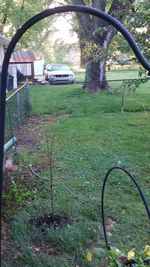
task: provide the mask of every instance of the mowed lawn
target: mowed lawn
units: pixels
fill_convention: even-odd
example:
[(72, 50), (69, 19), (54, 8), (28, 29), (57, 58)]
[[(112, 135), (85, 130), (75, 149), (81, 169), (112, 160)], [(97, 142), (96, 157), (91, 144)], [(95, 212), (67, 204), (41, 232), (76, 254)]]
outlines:
[[(105, 256), (104, 250), (105, 246), (101, 222), (101, 194), (102, 184), (107, 171), (114, 166), (121, 166), (125, 168), (135, 177), (143, 191), (149, 205), (150, 205), (150, 140), (149, 136), (150, 130), (150, 82), (141, 84), (134, 92), (126, 90), (125, 97), (124, 112), (121, 112), (121, 90), (99, 91), (93, 95), (84, 91), (81, 84), (67, 85), (32, 85), (30, 88), (33, 122), (28, 126), (38, 139), (32, 152), (25, 147), (19, 150), (26, 163), (33, 165), (42, 178), (28, 177), (29, 184), (23, 184), (32, 195), (32, 200), (26, 196), (22, 203), (18, 202), (18, 208), (9, 215), (12, 223), (11, 238), (16, 250), (16, 259), (4, 260), (4, 266), (15, 266), (17, 260), (17, 266), (51, 266), (55, 267), (98, 266)], [(140, 250), (150, 241), (150, 228), (148, 217), (142, 201), (137, 190), (130, 179), (122, 171), (113, 171), (109, 178), (105, 194), (105, 214), (106, 220), (113, 222), (113, 226), (108, 231), (108, 238), (110, 243), (121, 250), (127, 251), (133, 248)], [(29, 226), (27, 222), (30, 218), (50, 213), (52, 208), (49, 176), (50, 176), (49, 164), (50, 150), (53, 141), (53, 157), (54, 209), (57, 213), (69, 216), (71, 223), (58, 230), (51, 229), (43, 233), (38, 229)], [(24, 180), (24, 165), (22, 162), (20, 172), (15, 184), (20, 187)], [(94, 256), (93, 261), (89, 264), (86, 258), (87, 251), (91, 251)], [(120, 83), (114, 82), (111, 86), (115, 89), (120, 89)], [(10, 193), (12, 202), (18, 200), (14, 193), (14, 199)], [(120, 74), (119, 72), (111, 75), (117, 79)], [(41, 126), (38, 120), (42, 120), (46, 120)], [(126, 73), (127, 77), (132, 73)]]

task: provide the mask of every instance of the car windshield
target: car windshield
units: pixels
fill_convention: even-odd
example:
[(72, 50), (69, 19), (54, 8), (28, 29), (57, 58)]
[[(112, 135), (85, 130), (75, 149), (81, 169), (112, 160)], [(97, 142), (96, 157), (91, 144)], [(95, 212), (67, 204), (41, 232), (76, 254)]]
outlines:
[(70, 70), (69, 66), (65, 65), (51, 65), (53, 66), (48, 66), (48, 70), (51, 71), (69, 71)]

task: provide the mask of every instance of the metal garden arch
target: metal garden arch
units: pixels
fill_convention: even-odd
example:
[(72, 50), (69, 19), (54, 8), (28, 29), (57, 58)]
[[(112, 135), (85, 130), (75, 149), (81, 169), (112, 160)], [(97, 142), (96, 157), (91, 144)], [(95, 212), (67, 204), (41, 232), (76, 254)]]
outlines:
[[(127, 31), (127, 30), (118, 20), (114, 18), (110, 15), (102, 11), (92, 7), (90, 7), (79, 5), (68, 5), (64, 6), (61, 6), (50, 9), (48, 9), (34, 16), (25, 23), (16, 33), (12, 39), (9, 45), (6, 53), (4, 59), (3, 63), (1, 76), (0, 95), (0, 184), (1, 198), (0, 200), (2, 205), (2, 192), (3, 170), (3, 155), (4, 137), (5, 115), (5, 104), (6, 94), (7, 78), (7, 74), (9, 62), (12, 53), (17, 43), (22, 36), (28, 29), (39, 21), (49, 16), (61, 13), (72, 12), (78, 12), (90, 14), (106, 21), (116, 28), (119, 32), (121, 32), (124, 37), (127, 41), (135, 54), (137, 58), (144, 68), (148, 71), (148, 75), (150, 75), (150, 64), (143, 55), (140, 50), (131, 34)], [(147, 206), (147, 211), (150, 218), (150, 212), (148, 207)], [(107, 248), (108, 248), (107, 237), (105, 236)], [(105, 185), (104, 185), (103, 190), (104, 192), (104, 189)], [(106, 178), (106, 180), (108, 176), (107, 174)]]

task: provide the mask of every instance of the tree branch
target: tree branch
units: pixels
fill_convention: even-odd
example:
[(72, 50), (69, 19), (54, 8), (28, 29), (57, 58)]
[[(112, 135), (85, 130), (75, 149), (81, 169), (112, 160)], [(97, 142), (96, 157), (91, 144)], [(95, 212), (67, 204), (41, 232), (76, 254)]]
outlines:
[[(91, 35), (92, 29), (91, 25), (92, 21), (91, 16), (88, 14), (82, 14), (77, 12), (76, 14), (75, 14), (78, 20), (80, 25), (81, 25), (82, 29), (83, 29), (82, 32), (84, 32), (84, 36), (88, 36), (87, 37)], [(76, 5), (78, 4), (79, 5), (87, 6), (86, 5), (85, 3), (84, 0), (72, 0), (72, 3)], [(79, 33), (78, 34), (79, 36)]]
[(126, 3), (122, 1), (118, 0), (115, 0), (113, 1), (108, 13), (109, 14), (114, 17), (120, 21), (122, 21), (123, 20), (126, 13), (127, 12), (124, 12), (128, 10), (130, 5), (128, 1), (128, 4), (126, 1)]
[[(105, 12), (106, 2), (106, 0), (100, 0), (102, 1), (97, 0), (93, 0), (92, 2), (92, 6), (100, 10)], [(103, 21), (105, 20), (102, 20), (99, 18), (95, 16), (92, 17), (93, 25), (94, 29), (96, 29), (99, 25), (99, 27), (103, 27), (104, 24), (107, 24)]]
[(3, 33), (5, 25), (6, 25), (9, 14), (10, 5), (6, 5), (2, 13), (2, 21), (0, 27), (0, 32), (2, 32)]
[(22, 0), (21, 9), (22, 10), (24, 10), (25, 4), (25, 0)]
[(106, 0), (101, 0), (103, 1), (97, 1), (99, 5), (98, 7), (100, 10), (105, 12), (106, 4)]

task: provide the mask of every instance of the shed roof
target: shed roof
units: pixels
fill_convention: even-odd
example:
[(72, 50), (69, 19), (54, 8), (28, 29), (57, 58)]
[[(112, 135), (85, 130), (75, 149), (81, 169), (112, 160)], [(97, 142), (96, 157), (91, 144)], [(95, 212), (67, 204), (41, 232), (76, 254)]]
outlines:
[(34, 52), (32, 51), (14, 51), (12, 54), (10, 61), (10, 63), (29, 63), (34, 62), (35, 58)]

